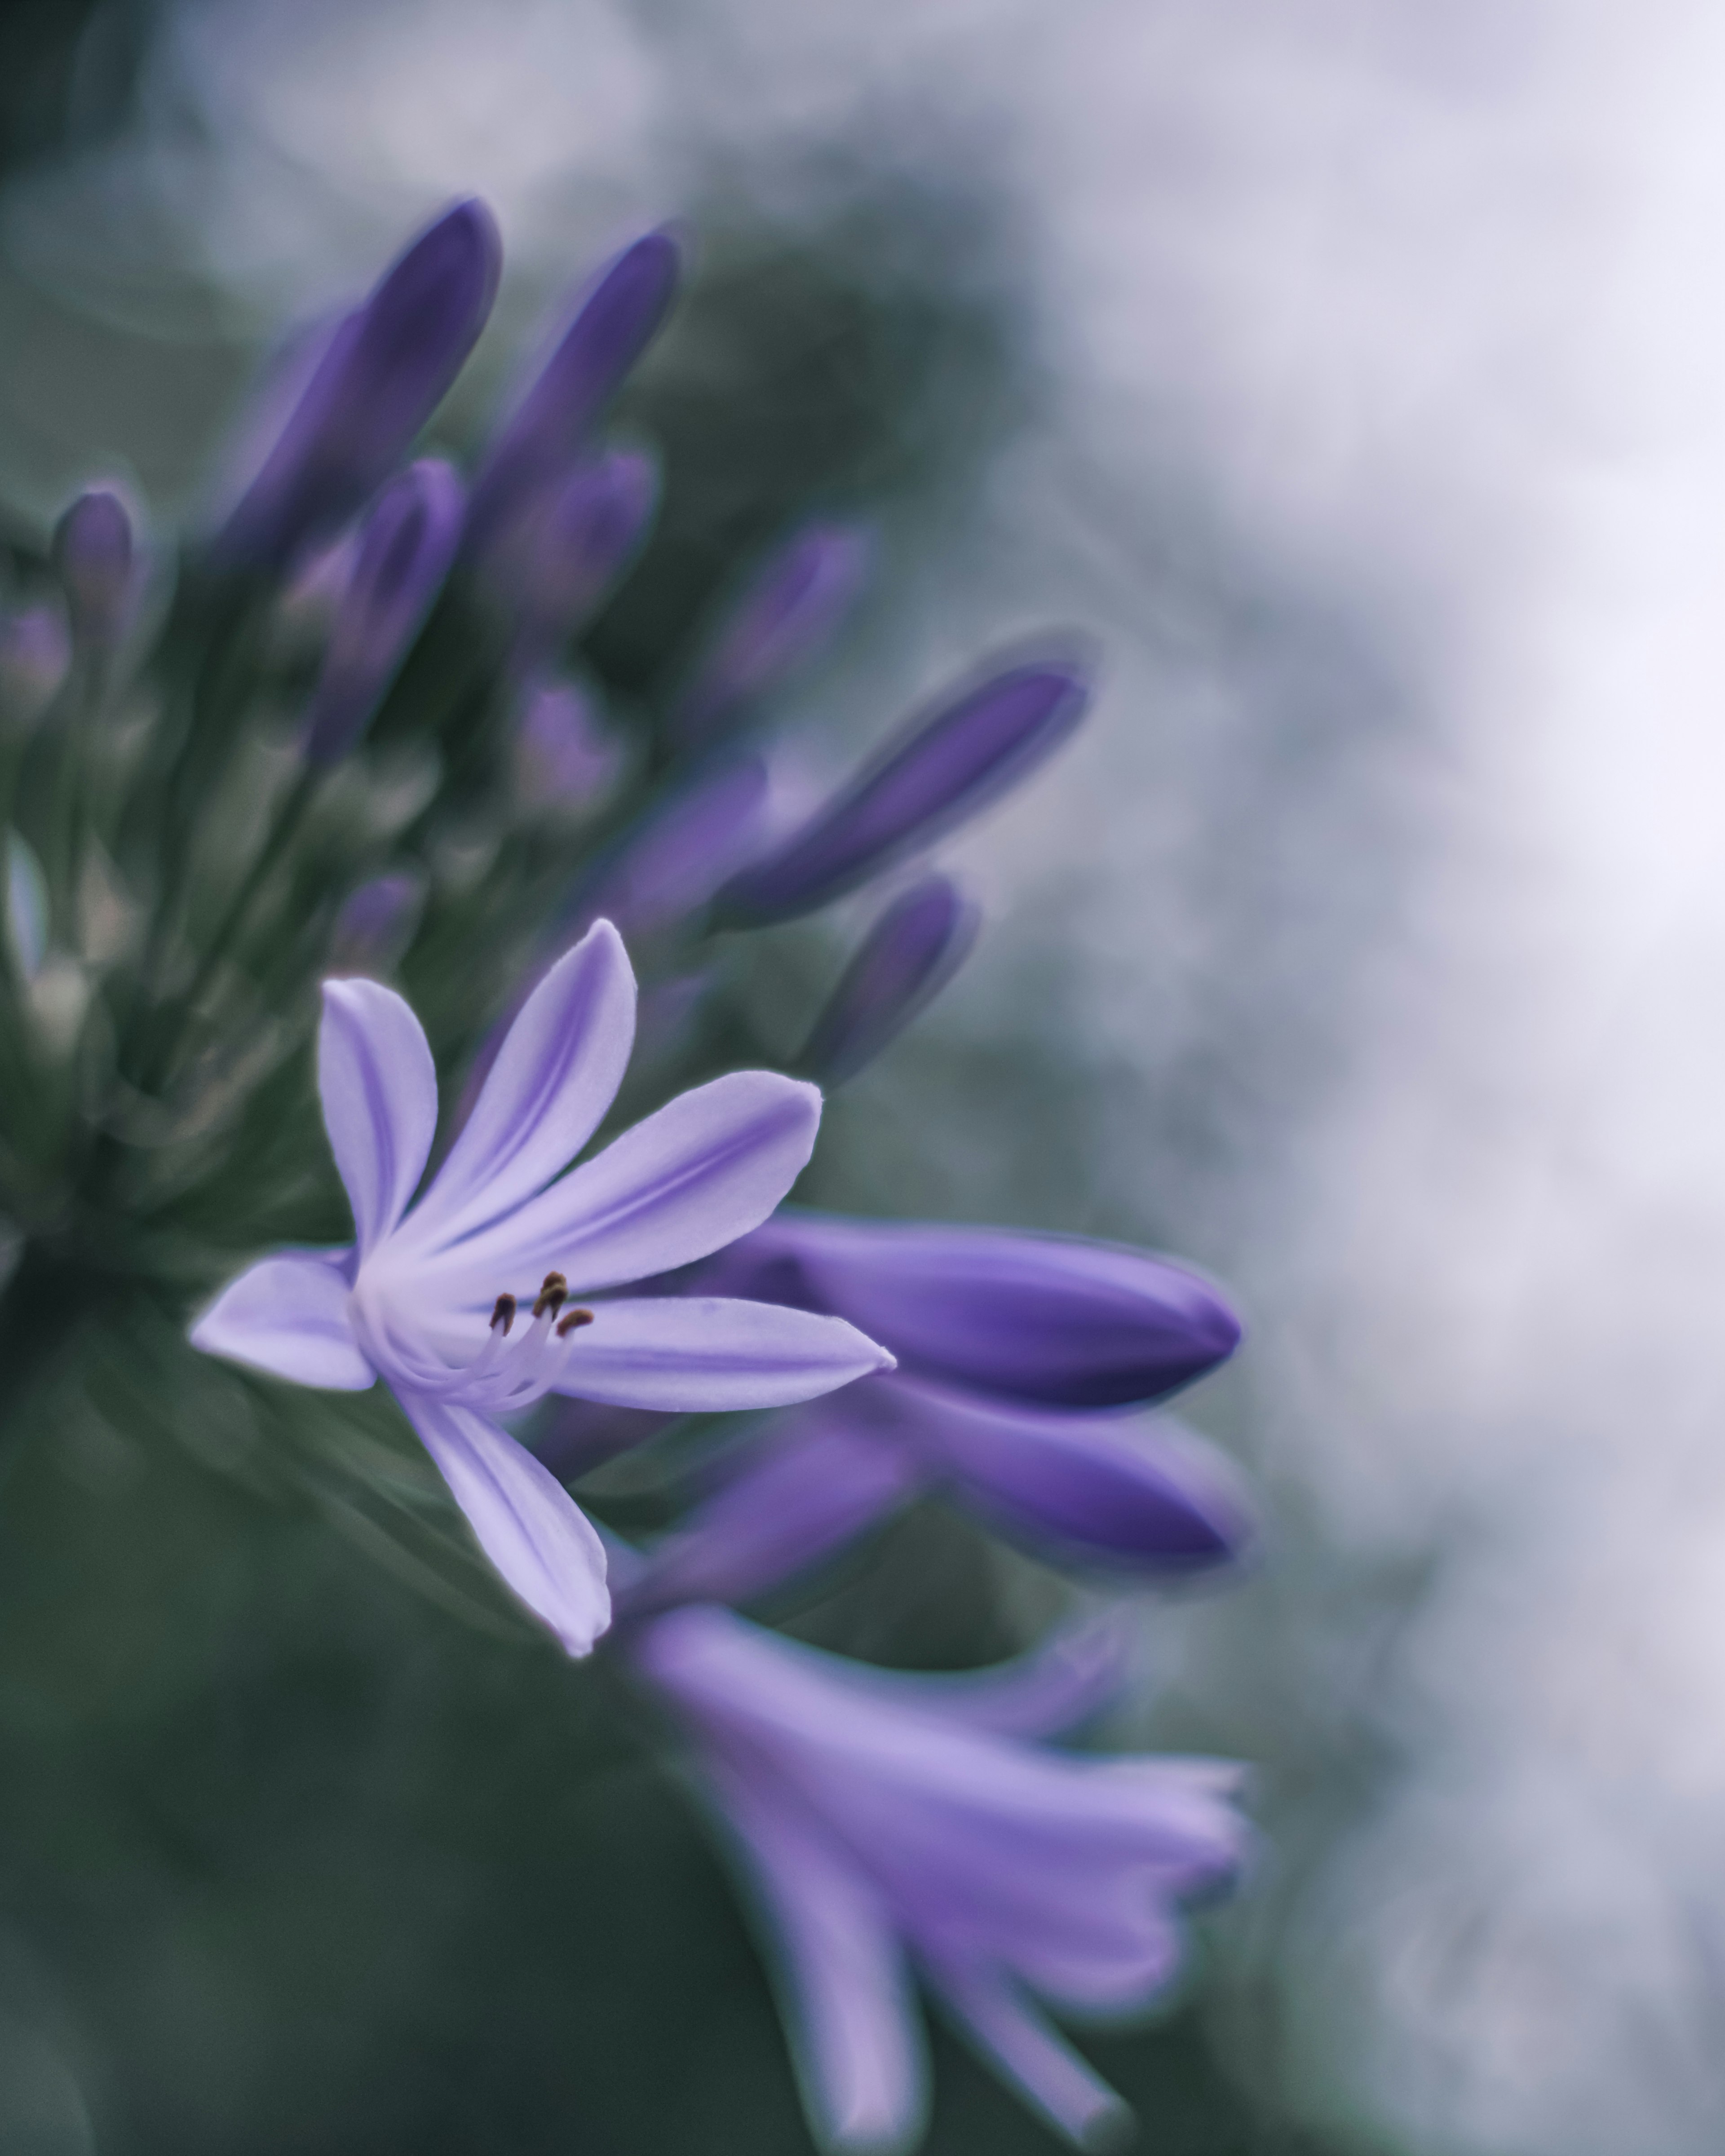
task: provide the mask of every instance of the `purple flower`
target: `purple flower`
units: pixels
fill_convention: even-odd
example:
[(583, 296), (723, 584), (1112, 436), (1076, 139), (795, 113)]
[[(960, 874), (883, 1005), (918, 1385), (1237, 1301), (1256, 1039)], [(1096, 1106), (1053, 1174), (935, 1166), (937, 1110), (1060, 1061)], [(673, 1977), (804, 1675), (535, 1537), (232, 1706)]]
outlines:
[(588, 1310), (571, 1302), (706, 1255), (759, 1221), (801, 1170), (812, 1147), (820, 1106), (814, 1089), (762, 1071), (732, 1074), (681, 1096), (566, 1176), (560, 1172), (593, 1134), (620, 1085), (634, 1031), (634, 983), (619, 937), (603, 922), (549, 972), (521, 1009), (464, 1127), (417, 1204), (409, 1205), (430, 1153), (439, 1111), (435, 1075), (425, 1037), (404, 1000), (367, 979), (326, 983), (318, 1075), (326, 1126), (356, 1222), (352, 1248), (280, 1253), (256, 1263), (222, 1293), (192, 1329), (193, 1344), (305, 1384), (349, 1390), (388, 1382), (502, 1578), (576, 1655), (585, 1653), (608, 1620), (603, 1552), (590, 1524), (549, 1471), (497, 1424), (549, 1392), (679, 1413), (799, 1401), (890, 1363), (890, 1358), (842, 1322), (742, 1300), (604, 1297)]
[(1081, 1640), (1007, 1670), (968, 1677), (917, 1678), (847, 1664), (710, 1607), (690, 1607), (651, 1622), (628, 1638), (629, 1651), (692, 1745), (699, 1782), (749, 1888), (774, 1972), (810, 2118), (826, 2144), (845, 2150), (906, 2147), (925, 2113), (927, 2071), (911, 1994), (912, 1969), (988, 2063), (1064, 2133), (1083, 2145), (1125, 2119), (1125, 2105), (1051, 2026), (1037, 2001), (1084, 2015), (1137, 2011), (1168, 1987), (1182, 1960), (1181, 1903), (1233, 1881), (1247, 1856), (1247, 1829), (1232, 1804), (1239, 1770), (1209, 1760), (1075, 1756), (1029, 1742), (1094, 1712), (1116, 1674), (1111, 1640)]
[(977, 909), (947, 877), (936, 875), (922, 880), (897, 897), (873, 925), (817, 1021), (801, 1060), (803, 1067), (828, 1085), (840, 1083), (862, 1070), (886, 1049), (952, 978), (974, 944), (979, 922)]
[(9, 723), (30, 724), (39, 716), (64, 681), (70, 663), (69, 638), (64, 615), (57, 604), (33, 606), (0, 618), (0, 706)]
[(310, 764), (326, 767), (348, 753), (363, 734), (430, 609), (453, 560), (461, 527), (464, 490), (454, 469), (438, 459), (424, 459), (410, 466), (382, 491), (365, 521), (350, 578), (340, 601), (321, 671), (304, 726), (304, 753)]
[(395, 871), (372, 879), (352, 891), (339, 910), (332, 932), (330, 963), (332, 973), (380, 975), (391, 972), (410, 945), (419, 922), (426, 895), (426, 879), (416, 871)]
[(938, 1491), (1052, 1563), (1111, 1576), (1183, 1576), (1236, 1560), (1252, 1541), (1251, 1513), (1239, 1478), (1220, 1453), (1168, 1419), (1131, 1420), (1113, 1410), (1164, 1397), (1224, 1360), (1239, 1338), (1238, 1324), (1214, 1291), (1194, 1275), (1141, 1252), (1075, 1239), (841, 1219), (786, 1211), (688, 1276), (699, 1291), (756, 1296), (848, 1317), (894, 1353), (898, 1367), (777, 1424), (766, 1444), (743, 1450), (730, 1479), (647, 1559), (638, 1599), (655, 1607), (695, 1595), (744, 1600), (815, 1563), (915, 1495)]
[(725, 621), (670, 720), (672, 737), (687, 747), (704, 743), (819, 652), (834, 634), (863, 586), (870, 552), (865, 535), (853, 528), (825, 523), (808, 526), (769, 561)]
[(521, 672), (545, 663), (583, 624), (631, 559), (643, 539), (656, 504), (659, 474), (654, 459), (638, 452), (615, 451), (578, 465), (526, 515), (501, 531), (485, 552), (484, 571), (487, 582), (515, 618), (514, 666)]
[(490, 211), (475, 200), (450, 209), (404, 251), (361, 306), (341, 320), (321, 344), (303, 391), (214, 542), (217, 556), (248, 567), (279, 572), (304, 549), (337, 531), (388, 477), (450, 387), (490, 315), (501, 267), (501, 243)]
[(1087, 677), (1075, 663), (1023, 663), (939, 705), (930, 717), (915, 719), (801, 831), (733, 878), (718, 896), (720, 916), (736, 926), (761, 925), (795, 916), (824, 906), (977, 812), (1044, 760), (1075, 729), (1090, 700)]
[(634, 243), (602, 269), (578, 303), (572, 322), (544, 367), (500, 430), (479, 472), (474, 490), (472, 536), (475, 546), (484, 546), (549, 482), (554, 482), (578, 454), (605, 405), (660, 326), (675, 293), (681, 264), (676, 244), (669, 234), (657, 231)]
[(770, 807), (770, 781), (765, 763), (752, 756), (719, 766), (673, 797), (632, 832), (597, 878), (579, 911), (585, 919), (604, 915), (632, 937), (644, 937), (673, 926), (706, 906), (719, 883), (758, 845)]
[(623, 761), (620, 745), (605, 732), (590, 698), (580, 686), (566, 680), (538, 682), (525, 698), (516, 723), (513, 747), (517, 789), (524, 806), (535, 814), (567, 814), (591, 809), (602, 802), (619, 778)]
[(72, 644), (79, 651), (98, 656), (112, 652), (125, 632), (135, 588), (132, 521), (121, 497), (112, 489), (100, 488), (83, 492), (67, 509), (55, 529), (51, 552), (65, 595)]

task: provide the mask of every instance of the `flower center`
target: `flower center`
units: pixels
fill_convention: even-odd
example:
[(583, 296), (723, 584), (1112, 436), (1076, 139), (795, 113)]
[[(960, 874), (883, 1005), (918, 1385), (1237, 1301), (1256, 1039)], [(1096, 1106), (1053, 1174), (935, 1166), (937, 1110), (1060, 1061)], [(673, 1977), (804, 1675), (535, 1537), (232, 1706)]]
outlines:
[(356, 1296), (356, 1317), (362, 1317), (362, 1337), (398, 1387), (492, 1414), (505, 1414), (524, 1409), (550, 1389), (562, 1365), (571, 1335), (595, 1321), (591, 1309), (568, 1306), (567, 1282), (560, 1272), (547, 1273), (531, 1306), (531, 1322), (513, 1338), (519, 1304), (514, 1293), (499, 1293), (488, 1323), (488, 1337), (476, 1355), (465, 1364), (445, 1362), (449, 1347), (429, 1356), (401, 1324), (398, 1315), (371, 1297)]

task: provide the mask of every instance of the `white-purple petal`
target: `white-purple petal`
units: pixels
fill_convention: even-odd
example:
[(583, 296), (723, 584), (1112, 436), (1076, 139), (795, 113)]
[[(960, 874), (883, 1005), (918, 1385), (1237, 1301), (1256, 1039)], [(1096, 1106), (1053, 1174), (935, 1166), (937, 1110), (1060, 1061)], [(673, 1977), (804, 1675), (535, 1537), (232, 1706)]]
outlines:
[(584, 1656), (611, 1621), (604, 1548), (593, 1525), (549, 1471), (504, 1431), (470, 1409), (407, 1393), (401, 1402), (489, 1560), (511, 1589), (555, 1634), (572, 1656)]
[(1023, 2092), (1058, 2131), (1084, 2149), (1114, 2145), (1129, 2132), (1132, 2115), (1128, 2106), (1049, 2024), (1018, 1989), (984, 1964), (954, 1957), (929, 1968), (928, 1973), (957, 2025), (988, 2061)]
[(626, 1067), (634, 1032), (635, 983), (621, 940), (608, 922), (599, 922), (541, 979), (512, 1022), (465, 1124), (405, 1229), (408, 1242), (421, 1250), (482, 1229), (532, 1198), (585, 1147), (616, 1096)]
[(593, 1322), (575, 1334), (552, 1390), (613, 1404), (677, 1413), (725, 1411), (787, 1405), (809, 1399), (891, 1364), (885, 1351), (843, 1321), (768, 1304), (711, 1298), (614, 1298), (597, 1303)]
[(362, 1390), (375, 1383), (377, 1373), (357, 1346), (348, 1317), (352, 1253), (347, 1250), (287, 1251), (258, 1261), (228, 1285), (190, 1328), (191, 1343), (202, 1351), (236, 1361), (301, 1384), (329, 1389)]
[(318, 1045), (318, 1078), (323, 1116), (337, 1168), (352, 1207), (360, 1262), (394, 1229), (424, 1171), (435, 1132), (438, 1096), (434, 1066), (425, 1036), (408, 1004), (392, 990), (362, 978), (326, 981)]

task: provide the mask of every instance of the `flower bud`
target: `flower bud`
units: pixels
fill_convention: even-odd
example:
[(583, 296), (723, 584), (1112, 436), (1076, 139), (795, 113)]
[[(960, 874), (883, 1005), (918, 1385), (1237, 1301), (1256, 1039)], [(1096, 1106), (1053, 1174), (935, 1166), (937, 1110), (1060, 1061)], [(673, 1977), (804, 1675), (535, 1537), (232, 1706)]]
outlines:
[(392, 973), (413, 942), (423, 911), (426, 891), (425, 877), (413, 871), (397, 871), (375, 877), (351, 892), (338, 912), (331, 939), (330, 970), (335, 973), (383, 977)]
[(54, 534), (51, 555), (66, 597), (69, 624), (74, 649), (89, 656), (105, 656), (115, 649), (126, 629), (134, 588), (133, 535), (130, 517), (119, 495), (110, 489), (97, 488), (80, 495), (61, 517)]
[(854, 1076), (890, 1045), (952, 977), (974, 944), (980, 921), (976, 908), (948, 878), (932, 875), (900, 896), (877, 920), (855, 954), (816, 1023), (802, 1059), (803, 1068), (829, 1086)]
[(722, 767), (669, 803), (634, 834), (588, 892), (579, 911), (583, 921), (609, 917), (625, 936), (642, 936), (670, 926), (704, 909), (716, 887), (757, 843), (768, 805), (769, 783), (764, 763), (753, 757)]
[(516, 790), (525, 808), (537, 815), (563, 816), (590, 810), (601, 803), (617, 780), (622, 763), (621, 747), (606, 734), (588, 693), (572, 681), (554, 680), (540, 683), (527, 695), (517, 718), (513, 747)]
[(361, 738), (430, 608), (453, 559), (461, 528), (463, 499), (460, 482), (449, 465), (425, 459), (399, 475), (379, 495), (365, 523), (350, 581), (341, 599), (323, 667), (305, 722), (304, 753), (311, 764), (326, 767), (347, 754)]
[(1045, 758), (1075, 729), (1089, 701), (1088, 680), (1079, 666), (1064, 661), (1020, 664), (938, 707), (931, 718), (916, 720), (797, 834), (732, 880), (717, 897), (720, 917), (734, 927), (762, 926), (819, 909), (978, 811)]
[(28, 726), (40, 716), (65, 678), (70, 662), (69, 637), (64, 613), (57, 604), (31, 606), (0, 619), (0, 710), (8, 724)]
[(532, 512), (496, 534), (486, 550), (483, 567), (486, 582), (515, 613), (516, 629), (515, 664), (529, 669), (550, 659), (583, 626), (634, 556), (648, 528), (658, 497), (658, 472), (653, 459), (636, 452), (617, 451), (577, 465)]
[(816, 524), (806, 527), (772, 558), (726, 619), (672, 717), (670, 732), (680, 743), (691, 747), (709, 740), (821, 651), (834, 635), (863, 587), (870, 549), (863, 532), (838, 525)]
[(305, 548), (338, 530), (386, 480), (449, 388), (490, 314), (501, 268), (501, 244), (495, 223), (484, 204), (470, 200), (450, 209), (406, 249), (360, 307), (340, 321), (326, 342), (305, 388), (214, 542), (218, 557), (246, 567), (278, 572)]
[(531, 496), (576, 457), (602, 410), (662, 322), (674, 294), (680, 268), (678, 246), (668, 234), (659, 231), (640, 239), (603, 267), (580, 299), (569, 328), (497, 434), (475, 481), (471, 537), (477, 547), (516, 518)]

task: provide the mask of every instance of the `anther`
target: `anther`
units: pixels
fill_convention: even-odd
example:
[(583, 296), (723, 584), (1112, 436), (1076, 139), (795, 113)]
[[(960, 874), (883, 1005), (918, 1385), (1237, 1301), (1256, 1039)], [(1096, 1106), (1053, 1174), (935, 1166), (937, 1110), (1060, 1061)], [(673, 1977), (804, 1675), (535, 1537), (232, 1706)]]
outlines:
[(548, 1312), (554, 1317), (567, 1298), (567, 1280), (560, 1272), (553, 1270), (547, 1274), (533, 1306), (533, 1317), (536, 1319)]
[(501, 1326), (503, 1334), (506, 1337), (510, 1332), (516, 1313), (517, 1306), (516, 1298), (511, 1294), (506, 1292), (498, 1295), (489, 1328), (495, 1332)]
[(566, 1337), (575, 1330), (594, 1322), (594, 1313), (590, 1310), (578, 1306), (567, 1312), (555, 1326), (558, 1337)]

